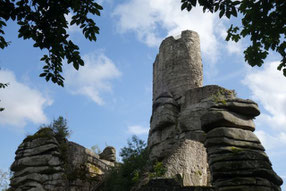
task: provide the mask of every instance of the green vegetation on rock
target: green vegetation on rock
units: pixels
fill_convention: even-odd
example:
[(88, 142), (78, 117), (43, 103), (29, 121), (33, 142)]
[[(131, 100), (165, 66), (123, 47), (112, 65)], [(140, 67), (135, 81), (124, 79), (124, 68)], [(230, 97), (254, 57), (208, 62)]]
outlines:
[(139, 139), (135, 136), (133, 136), (131, 141), (128, 141), (128, 146), (121, 149), (120, 155), (122, 158), (122, 163), (118, 163), (111, 171), (106, 178), (106, 180), (104, 184), (104, 189), (102, 190), (109, 191), (126, 191), (131, 189), (138, 181), (143, 175), (146, 166), (148, 162), (148, 151), (146, 147), (146, 143), (142, 140)]
[(220, 103), (224, 105), (226, 105), (226, 97), (228, 96), (232, 96), (236, 97), (236, 93), (235, 90), (219, 89), (216, 94), (212, 95), (212, 99), (215, 103), (219, 104)]
[(41, 126), (37, 132), (33, 135), (28, 135), (24, 140), (24, 142), (32, 141), (32, 140), (40, 138), (50, 138), (55, 137), (59, 143), (68, 138), (71, 132), (70, 131), (68, 128), (66, 119), (64, 119), (61, 115), (59, 118), (55, 120), (49, 125), (45, 125)]
[(122, 158), (122, 163), (117, 163), (115, 167), (110, 171), (105, 180), (103, 191), (126, 191), (130, 190), (135, 186), (140, 183), (139, 181), (164, 176), (166, 170), (162, 162), (157, 161), (152, 163), (149, 160), (149, 156), (148, 149), (145, 142), (139, 139), (134, 135), (131, 140), (132, 141), (128, 141), (128, 146), (121, 149), (120, 155)]

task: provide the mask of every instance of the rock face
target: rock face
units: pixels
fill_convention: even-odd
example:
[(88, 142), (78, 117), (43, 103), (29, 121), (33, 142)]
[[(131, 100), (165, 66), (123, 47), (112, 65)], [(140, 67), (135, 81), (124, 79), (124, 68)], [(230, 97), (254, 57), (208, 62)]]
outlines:
[(207, 149), (208, 157), (208, 161), (212, 178), (213, 185), (218, 191), (233, 190), (241, 191), (245, 190), (274, 191), (279, 191), (283, 180), (273, 171), (271, 163), (265, 152), (264, 148), (261, 144), (259, 140), (252, 131), (254, 131), (254, 127), (252, 119), (259, 114), (259, 111), (256, 104), (249, 100), (238, 100), (226, 100), (226, 103), (210, 107), (208, 112), (201, 117), (202, 124), (202, 128), (206, 133), (205, 145)]
[(116, 160), (116, 149), (113, 147), (109, 146), (105, 148), (101, 154), (100, 152), (100, 159), (106, 160), (108, 161), (115, 162)]
[[(37, 132), (36, 134), (25, 139), (21, 145), (17, 149), (14, 163), (10, 166), (13, 173), (10, 184), (10, 191), (70, 191), (87, 191), (96, 189), (102, 182), (103, 175), (110, 167), (114, 166), (115, 155), (109, 157), (112, 161), (101, 159), (98, 155), (83, 147), (75, 143), (64, 140), (64, 142), (59, 142), (52, 134), (49, 130), (45, 129), (45, 136), (39, 136), (42, 132)], [(115, 149), (113, 148), (113, 153), (115, 153)]]
[(48, 190), (52, 190), (51, 188), (57, 191), (64, 190), (65, 186), (64, 171), (62, 167), (63, 163), (60, 159), (59, 144), (54, 137), (48, 138), (43, 137), (28, 141), (25, 141), (17, 148), (15, 160), (11, 167), (11, 169), (14, 173), (10, 183), (11, 189), (12, 190), (22, 191), (27, 190), (34, 191), (38, 190), (41, 191)]
[(159, 53), (156, 58), (155, 62), (153, 66), (153, 101), (155, 101), (162, 93), (167, 92), (171, 93), (174, 97), (176, 99), (184, 94), (185, 90), (193, 88), (202, 86), (202, 65), (200, 51), (200, 46), (199, 37), (197, 33), (192, 31), (183, 31), (180, 38), (176, 39), (172, 36), (167, 38), (161, 43)]
[(177, 39), (169, 37), (163, 41), (153, 67), (153, 107), (148, 140), (148, 146), (150, 153), (150, 160), (155, 161), (163, 161), (167, 170), (166, 177), (170, 178), (179, 175), (182, 177), (184, 186), (203, 186), (210, 185), (210, 179), (207, 160), (207, 154), (204, 145), (205, 133), (201, 130), (200, 118), (213, 103), (214, 96), (219, 92), (223, 92), (228, 98), (234, 98), (233, 92), (217, 86), (210, 86), (202, 87), (202, 66), (200, 52), (199, 38), (197, 33), (192, 31), (182, 31), (181, 38)]
[(228, 90), (215, 85), (206, 86), (202, 87), (202, 67), (199, 46), (199, 39), (197, 33), (190, 31), (183, 31), (180, 39), (175, 39), (171, 37), (166, 38), (162, 43), (154, 64), (153, 79), (153, 102), (148, 141), (148, 145), (151, 161), (162, 161), (166, 169), (165, 178), (181, 177), (181, 186), (213, 186), (218, 190), (248, 190), (280, 190), (279, 186), (282, 184), (282, 180), (275, 173), (272, 169), (271, 164), (260, 142), (253, 132), (256, 128), (252, 119), (260, 114), (257, 104), (250, 100), (246, 100), (237, 98), (234, 91)]
[(215, 189), (211, 187), (205, 187), (207, 186), (202, 187), (196, 186), (192, 186), (188, 187), (182, 186), (176, 181), (173, 179), (160, 178), (156, 178), (149, 181), (149, 183), (143, 187), (140, 191), (215, 191)]

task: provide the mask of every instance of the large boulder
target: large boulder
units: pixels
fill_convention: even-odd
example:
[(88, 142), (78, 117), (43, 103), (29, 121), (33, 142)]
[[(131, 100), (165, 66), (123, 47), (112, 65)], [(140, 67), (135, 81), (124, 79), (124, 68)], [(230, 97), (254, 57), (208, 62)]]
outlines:
[(33, 135), (26, 138), (18, 148), (16, 152), (15, 160), (11, 166), (11, 170), (13, 173), (10, 183), (10, 191), (61, 191), (65, 190), (72, 191), (88, 191), (96, 189), (102, 183), (104, 174), (112, 167), (114, 166), (115, 156), (115, 149), (111, 147), (107, 148), (105, 152), (105, 159), (109, 160), (100, 159), (99, 155), (98, 155), (78, 144), (69, 141), (65, 139), (61, 140), (57, 140), (55, 135), (50, 128), (39, 129), (39, 131)]

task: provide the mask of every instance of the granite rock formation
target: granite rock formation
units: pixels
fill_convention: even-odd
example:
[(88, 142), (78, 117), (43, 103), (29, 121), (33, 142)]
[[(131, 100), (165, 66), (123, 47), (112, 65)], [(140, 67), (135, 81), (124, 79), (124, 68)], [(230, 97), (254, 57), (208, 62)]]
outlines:
[(100, 159), (108, 161), (115, 162), (116, 160), (116, 149), (114, 147), (108, 146), (103, 150), (103, 152), (99, 154)]
[(283, 180), (273, 171), (271, 162), (265, 152), (265, 150), (258, 139), (253, 132), (254, 128), (253, 118), (260, 114), (257, 105), (253, 102), (249, 100), (226, 100), (224, 104), (218, 104), (210, 107), (207, 113), (203, 115), (201, 119), (202, 123), (202, 128), (206, 133), (205, 147), (207, 148), (208, 158), (208, 163), (210, 167), (210, 171), (212, 176), (212, 182), (215, 188), (219, 191), (235, 190), (240, 191), (250, 191), (254, 190), (265, 191), (279, 191)]
[[(102, 182), (104, 173), (114, 166), (115, 156), (115, 150), (113, 147), (112, 151), (113, 155), (109, 153), (108, 158), (102, 159), (98, 155), (78, 144), (65, 140), (60, 142), (54, 137), (52, 132), (48, 128), (40, 130), (32, 136), (27, 137), (17, 149), (14, 163), (10, 166), (14, 176), (11, 178), (9, 191), (86, 191), (95, 190)], [(45, 132), (43, 137), (43, 131)], [(107, 159), (113, 159), (110, 161)]]
[(151, 161), (162, 161), (167, 171), (164, 177), (168, 179), (179, 176), (182, 181), (180, 186), (187, 187), (198, 187), (202, 186), (209, 187), (213, 186), (217, 190), (221, 191), (226, 190), (248, 191), (253, 190), (280, 190), (280, 186), (282, 182), (281, 178), (276, 175), (271, 166), (271, 164), (260, 142), (253, 132), (256, 128), (252, 119), (260, 114), (257, 104), (254, 101), (237, 98), (234, 91), (230, 90), (214, 85), (202, 86), (202, 66), (199, 45), (199, 39), (197, 33), (190, 31), (183, 31), (179, 40), (172, 37), (166, 38), (160, 46), (159, 52), (154, 63), (153, 80), (153, 102), (148, 141), (148, 145)]

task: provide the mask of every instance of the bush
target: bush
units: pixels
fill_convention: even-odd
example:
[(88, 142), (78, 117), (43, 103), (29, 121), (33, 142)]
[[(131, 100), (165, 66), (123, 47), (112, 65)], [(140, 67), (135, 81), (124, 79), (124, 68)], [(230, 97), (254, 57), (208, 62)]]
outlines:
[(160, 177), (164, 176), (166, 172), (166, 168), (164, 166), (162, 162), (158, 162), (158, 161), (154, 163), (152, 171), (149, 175), (150, 178)]
[(142, 176), (145, 170), (145, 168), (148, 164), (148, 152), (146, 147), (146, 143), (142, 140), (139, 139), (135, 136), (133, 136), (131, 140), (132, 141), (128, 141), (128, 146), (121, 149), (120, 155), (122, 158), (122, 162), (124, 163), (117, 164), (111, 171), (108, 175), (104, 183), (104, 187), (103, 190), (106, 191), (127, 191), (131, 189), (138, 181)]
[(50, 125), (42, 125), (37, 132), (33, 135), (29, 135), (23, 140), (26, 141), (31, 141), (38, 138), (43, 138), (45, 137), (50, 138), (54, 136), (57, 140), (57, 141), (62, 142), (67, 138), (69, 137), (71, 132), (68, 128), (67, 124), (67, 120), (60, 116), (58, 119), (54, 120), (53, 121)]
[(68, 138), (70, 136), (71, 132), (68, 128), (67, 124), (67, 120), (65, 119), (61, 116), (56, 120), (53, 120), (53, 122), (50, 126), (54, 133), (57, 140), (60, 141), (61, 141)]

